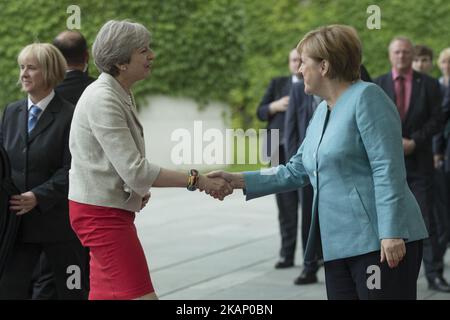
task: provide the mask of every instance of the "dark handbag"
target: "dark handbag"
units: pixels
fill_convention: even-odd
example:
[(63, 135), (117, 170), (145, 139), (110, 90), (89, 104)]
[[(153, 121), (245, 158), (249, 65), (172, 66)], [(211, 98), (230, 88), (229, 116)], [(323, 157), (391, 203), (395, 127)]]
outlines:
[(9, 200), (12, 195), (20, 194), (20, 192), (11, 180), (11, 170), (8, 155), (2, 146), (0, 146), (0, 279), (3, 272), (14, 245), (21, 218), (9, 210)]

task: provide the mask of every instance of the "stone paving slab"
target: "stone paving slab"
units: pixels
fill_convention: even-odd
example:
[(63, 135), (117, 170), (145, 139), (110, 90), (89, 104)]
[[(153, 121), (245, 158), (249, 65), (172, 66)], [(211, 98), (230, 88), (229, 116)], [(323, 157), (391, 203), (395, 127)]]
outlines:
[[(322, 300), (326, 299), (324, 272), (322, 267), (318, 274), (319, 284), (304, 286), (295, 286), (292, 281), (300, 274), (301, 252), (297, 252), (296, 267), (276, 271), (273, 267), (278, 255), (279, 239), (277, 212), (274, 196), (269, 196), (245, 202), (241, 191), (236, 192), (222, 202), (218, 201), (198, 192), (191, 192), (181, 189), (171, 189), (155, 188), (148, 206), (136, 217), (136, 225), (150, 267), (153, 283), (160, 298), (164, 300), (209, 300)], [(450, 300), (450, 294), (437, 293), (428, 290), (422, 269), (418, 284), (418, 299)], [(447, 254), (445, 276), (450, 280), (450, 254)], [(299, 244), (301, 243), (299, 230)]]

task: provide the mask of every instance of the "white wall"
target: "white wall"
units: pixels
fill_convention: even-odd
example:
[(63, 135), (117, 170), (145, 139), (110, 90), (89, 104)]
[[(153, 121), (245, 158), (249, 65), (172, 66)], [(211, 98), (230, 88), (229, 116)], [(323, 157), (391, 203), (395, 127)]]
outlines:
[[(194, 121), (201, 121), (202, 129), (202, 133), (211, 128), (219, 129), (225, 137), (225, 129), (231, 128), (230, 114), (229, 109), (225, 104), (215, 103), (206, 106), (201, 112), (196, 104), (193, 100), (181, 98), (173, 98), (162, 96), (153, 96), (148, 98), (148, 103), (145, 105), (141, 105), (139, 116), (144, 128), (144, 134), (146, 142), (146, 154), (148, 159), (152, 162), (166, 168), (182, 170), (193, 168), (197, 168), (201, 170), (210, 170), (223, 167), (223, 165), (206, 165), (203, 160), (201, 164), (194, 163), (194, 149), (193, 145), (194, 139), (198, 143), (203, 137), (198, 133), (194, 138)], [(180, 129), (181, 127), (188, 130), (192, 139), (192, 163), (178, 165), (173, 162), (171, 158), (172, 151), (175, 146), (180, 144), (180, 140), (172, 141), (171, 136), (175, 130)], [(203, 142), (203, 149), (210, 143), (208, 142)]]

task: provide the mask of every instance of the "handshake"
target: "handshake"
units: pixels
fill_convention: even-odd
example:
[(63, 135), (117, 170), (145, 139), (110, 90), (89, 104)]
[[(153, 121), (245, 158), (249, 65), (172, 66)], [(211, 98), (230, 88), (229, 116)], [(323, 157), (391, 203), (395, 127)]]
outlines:
[(245, 184), (242, 173), (231, 173), (223, 171), (214, 171), (209, 173), (204, 176), (200, 175), (198, 183), (198, 189), (203, 192), (203, 191), (211, 196), (216, 199), (223, 200), (227, 196), (233, 193), (233, 189), (241, 189), (245, 187)]

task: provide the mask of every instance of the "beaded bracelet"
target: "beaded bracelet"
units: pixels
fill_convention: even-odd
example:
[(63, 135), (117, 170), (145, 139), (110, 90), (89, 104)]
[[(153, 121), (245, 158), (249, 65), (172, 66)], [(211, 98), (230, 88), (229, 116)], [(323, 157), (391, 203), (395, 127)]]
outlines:
[(197, 170), (195, 169), (191, 169), (189, 173), (187, 189), (190, 191), (194, 191), (197, 189), (199, 178), (199, 174)]

